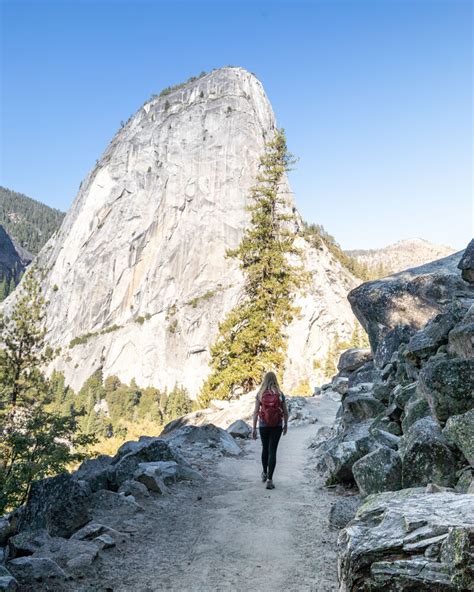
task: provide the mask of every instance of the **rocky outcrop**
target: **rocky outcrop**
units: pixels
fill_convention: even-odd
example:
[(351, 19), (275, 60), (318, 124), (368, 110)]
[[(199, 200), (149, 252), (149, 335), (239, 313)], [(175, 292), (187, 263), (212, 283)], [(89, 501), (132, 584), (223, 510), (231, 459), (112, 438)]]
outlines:
[(472, 556), (474, 544), (474, 496), (449, 493), (426, 494), (411, 490), (402, 490), (401, 492), (370, 496), (357, 513), (355, 518), (341, 534), (339, 540), (339, 564), (340, 592), (357, 592), (389, 590), (427, 592), (456, 592), (472, 590), (474, 567)]
[[(50, 344), (63, 349), (54, 366), (65, 373), (67, 382), (77, 390), (96, 369), (102, 366), (105, 377), (115, 375), (128, 384), (134, 378), (140, 386), (172, 387), (179, 382), (194, 397), (208, 372), (209, 348), (216, 338), (219, 323), (239, 299), (243, 279), (237, 261), (226, 257), (226, 251), (237, 246), (249, 221), (249, 189), (255, 184), (259, 158), (275, 130), (275, 116), (259, 80), (241, 68), (228, 67), (215, 71), (145, 103), (118, 132), (85, 180), (58, 233), (44, 246), (37, 260), (43, 271)], [(345, 295), (358, 283), (323, 244), (318, 250), (301, 237), (296, 241), (302, 250), (310, 280), (294, 302), (301, 312), (288, 329), (288, 359), (284, 384), (290, 390), (315, 374), (313, 360), (324, 360), (335, 337), (350, 338), (355, 323)], [(285, 181), (281, 189), (290, 210), (295, 208), (290, 188)], [(295, 231), (301, 222), (296, 212)]]
[(471, 240), (458, 265), (458, 268), (461, 269), (462, 274), (462, 278), (467, 282), (474, 284), (474, 239)]
[(7, 285), (13, 279), (13, 285), (18, 282), (24, 271), (32, 259), (32, 255), (20, 246), (16, 244), (0, 224), (0, 281), (6, 280)]
[(407, 325), (416, 330), (422, 329), (431, 318), (445, 311), (452, 303), (454, 298), (459, 303), (471, 301), (474, 297), (474, 287), (464, 281), (457, 267), (463, 253), (457, 253), (443, 259), (412, 269), (397, 274), (384, 279), (366, 283), (350, 292), (348, 297), (355, 314), (367, 332), (373, 352), (377, 350), (382, 340), (389, 331), (400, 325)]
[(319, 444), (320, 458), (319, 466), (326, 474), (328, 483), (355, 484), (367, 501), (340, 535), (340, 592), (396, 590), (402, 592), (417, 590), (469, 590), (473, 571), (472, 561), (474, 524), (471, 516), (474, 499), (468, 492), (474, 492), (472, 473), (474, 428), (474, 358), (472, 354), (473, 287), (461, 278), (456, 268), (460, 258), (458, 254), (447, 259), (376, 282), (365, 284), (348, 295), (354, 311), (369, 332), (374, 356), (374, 365), (369, 375), (363, 366), (350, 371), (344, 370), (331, 382), (347, 381), (336, 426), (330, 438)]

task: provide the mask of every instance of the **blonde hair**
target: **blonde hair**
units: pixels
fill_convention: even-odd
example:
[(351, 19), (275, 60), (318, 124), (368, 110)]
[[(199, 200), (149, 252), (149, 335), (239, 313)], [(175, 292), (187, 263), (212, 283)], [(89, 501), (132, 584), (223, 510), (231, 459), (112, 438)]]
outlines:
[(276, 374), (271, 371), (266, 373), (264, 377), (261, 385), (258, 391), (257, 396), (260, 400), (261, 395), (267, 390), (272, 392), (277, 393), (281, 396), (282, 392), (279, 386), (278, 380)]

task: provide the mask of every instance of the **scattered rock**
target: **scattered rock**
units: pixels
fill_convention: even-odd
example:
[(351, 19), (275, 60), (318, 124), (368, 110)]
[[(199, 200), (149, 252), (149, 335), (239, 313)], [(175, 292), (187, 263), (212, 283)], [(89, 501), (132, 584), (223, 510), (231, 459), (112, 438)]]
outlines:
[(229, 434), (235, 438), (241, 438), (245, 439), (250, 437), (251, 433), (251, 428), (245, 421), (241, 420), (237, 420), (230, 425), (226, 430)]
[(399, 454), (390, 448), (386, 447), (380, 447), (355, 462), (352, 469), (355, 481), (362, 496), (366, 496), (373, 493), (379, 493), (385, 491), (394, 491), (401, 488), (401, 480), (402, 466)]
[(424, 328), (414, 334), (410, 339), (405, 349), (406, 355), (410, 358), (418, 358), (423, 359), (435, 354), (440, 346), (448, 344), (448, 335), (451, 330), (459, 319), (458, 315), (451, 310), (436, 316), (430, 320)]
[(342, 395), (343, 395), (348, 392), (349, 384), (349, 380), (347, 377), (341, 376), (335, 376), (332, 382), (332, 389), (336, 392)]
[(110, 535), (106, 534), (103, 534), (93, 539), (93, 542), (101, 549), (106, 549), (110, 548), (115, 547), (116, 543), (115, 541)]
[(361, 498), (356, 495), (352, 496), (340, 497), (333, 505), (329, 513), (329, 522), (330, 526), (339, 529), (345, 528), (349, 522), (353, 519), (357, 511), (361, 504)]
[(449, 334), (448, 351), (452, 354), (458, 355), (461, 359), (470, 360), (474, 359), (474, 310), (470, 311), (469, 320), (465, 320), (454, 327)]
[(11, 559), (23, 556), (33, 555), (38, 550), (52, 538), (44, 528), (39, 530), (31, 531), (25, 531), (17, 534), (10, 538), (8, 542), (8, 558)]
[(339, 359), (337, 367), (340, 372), (353, 372), (357, 370), (363, 366), (368, 362), (372, 361), (373, 357), (372, 353), (370, 349), (348, 349), (342, 353)]
[(16, 579), (12, 576), (10, 575), (3, 575), (5, 576), (0, 576), (0, 591), (3, 592), (16, 592), (18, 589), (18, 583)]
[(402, 418), (402, 424), (403, 432), (407, 433), (410, 427), (419, 420), (425, 417), (431, 417), (431, 411), (428, 402), (422, 397), (415, 394), (411, 398), (406, 404), (404, 414)]
[(122, 516), (133, 516), (138, 512), (142, 512), (143, 508), (133, 500), (133, 496), (124, 496), (114, 492), (106, 490), (101, 490), (91, 495), (91, 513), (93, 514), (99, 512), (118, 513)]
[[(210, 448), (221, 454), (232, 456), (236, 456), (241, 453), (241, 449), (229, 433), (222, 429), (210, 424), (200, 426), (195, 426), (189, 425), (179, 428), (164, 436), (171, 447), (180, 450), (184, 448), (188, 449), (192, 448), (196, 449), (197, 447)], [(172, 458), (163, 460), (176, 460)]]
[(348, 425), (365, 421), (376, 417), (386, 409), (383, 404), (369, 394), (349, 394), (344, 398), (342, 403), (343, 411), (342, 417), (344, 425)]

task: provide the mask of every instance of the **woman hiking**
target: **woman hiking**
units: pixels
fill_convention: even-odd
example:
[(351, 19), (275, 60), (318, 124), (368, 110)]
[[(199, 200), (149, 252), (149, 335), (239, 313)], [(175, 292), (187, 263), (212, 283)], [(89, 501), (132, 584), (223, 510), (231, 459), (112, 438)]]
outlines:
[(259, 420), (259, 431), (262, 444), (262, 453), (261, 457), (263, 470), (261, 477), (267, 489), (274, 489), (273, 479), (273, 475), (276, 463), (276, 454), (278, 445), (281, 435), (287, 434), (288, 415), (288, 411), (284, 395), (279, 386), (277, 378), (274, 372), (267, 372), (265, 376), (256, 396), (255, 406), (253, 416), (253, 427), (252, 436), (255, 441), (257, 434), (257, 417)]

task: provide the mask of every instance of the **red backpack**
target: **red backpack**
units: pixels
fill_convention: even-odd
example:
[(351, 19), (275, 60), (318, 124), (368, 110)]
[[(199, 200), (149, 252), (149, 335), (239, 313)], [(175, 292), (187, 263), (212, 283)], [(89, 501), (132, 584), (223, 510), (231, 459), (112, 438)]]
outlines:
[(275, 393), (268, 390), (263, 393), (261, 397), (260, 412), (259, 414), (262, 421), (269, 427), (274, 427), (280, 425), (283, 415), (283, 411), (279, 393)]

